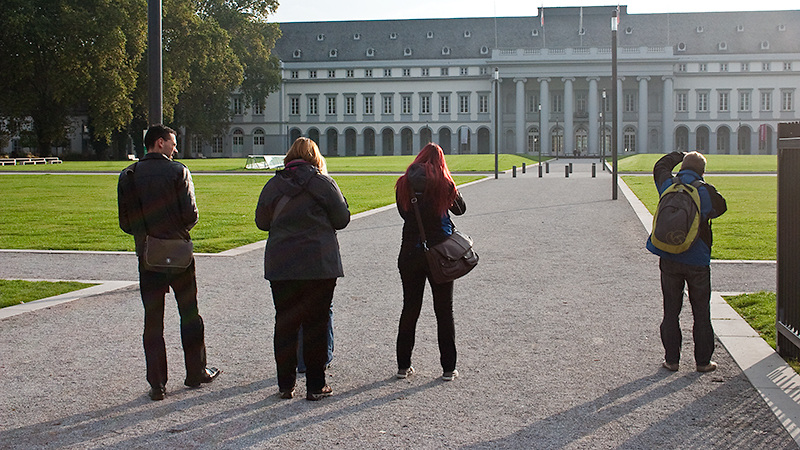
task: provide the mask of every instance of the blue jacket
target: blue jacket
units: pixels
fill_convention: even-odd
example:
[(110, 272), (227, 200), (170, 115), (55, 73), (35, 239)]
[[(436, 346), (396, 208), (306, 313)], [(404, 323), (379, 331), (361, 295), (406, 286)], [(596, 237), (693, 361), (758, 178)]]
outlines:
[[(703, 181), (703, 177), (692, 170), (680, 170), (677, 175), (683, 183), (689, 184), (697, 180), (704, 182), (698, 189), (701, 203), (701, 216), (699, 234), (698, 238), (688, 250), (679, 254), (668, 253), (656, 248), (648, 237), (646, 248), (651, 252), (661, 257), (688, 265), (709, 266), (713, 236), (711, 226), (711, 219), (721, 216), (727, 209), (726, 201), (713, 185), (708, 184)], [(664, 156), (655, 164), (653, 172), (655, 184), (660, 196), (673, 182), (672, 168), (683, 161), (684, 152), (673, 152)]]

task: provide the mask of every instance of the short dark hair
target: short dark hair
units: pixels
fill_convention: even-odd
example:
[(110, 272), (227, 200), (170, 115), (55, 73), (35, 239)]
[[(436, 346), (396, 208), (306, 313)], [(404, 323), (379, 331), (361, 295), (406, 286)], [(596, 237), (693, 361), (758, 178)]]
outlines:
[(159, 138), (163, 138), (165, 140), (170, 140), (170, 135), (175, 134), (177, 137), (177, 133), (172, 129), (168, 127), (161, 124), (154, 124), (149, 127), (145, 135), (144, 141), (146, 150), (152, 149)]

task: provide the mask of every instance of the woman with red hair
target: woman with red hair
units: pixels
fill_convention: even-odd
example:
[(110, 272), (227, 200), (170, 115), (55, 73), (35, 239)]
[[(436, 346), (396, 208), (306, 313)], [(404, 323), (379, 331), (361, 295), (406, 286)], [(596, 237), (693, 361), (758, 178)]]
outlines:
[(454, 227), (448, 211), (461, 216), (466, 210), (465, 202), (456, 187), (446, 163), (442, 149), (438, 145), (431, 143), (424, 147), (396, 184), (396, 197), (398, 210), (404, 220), (401, 249), (398, 259), (398, 265), (403, 287), (403, 308), (400, 320), (397, 342), (398, 378), (406, 378), (414, 372), (411, 362), (411, 356), (415, 341), (415, 327), (420, 314), (426, 279), (430, 283), (438, 330), (438, 341), (444, 381), (450, 381), (457, 377), (455, 335), (452, 305), (453, 282), (438, 284), (432, 280), (424, 251), (412, 200), (418, 205), (427, 241), (428, 248), (437, 245), (453, 233)]

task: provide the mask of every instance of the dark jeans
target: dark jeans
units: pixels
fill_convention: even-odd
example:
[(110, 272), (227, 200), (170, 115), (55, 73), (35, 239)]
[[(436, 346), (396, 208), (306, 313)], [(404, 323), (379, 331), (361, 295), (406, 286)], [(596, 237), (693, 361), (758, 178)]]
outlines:
[(693, 327), (694, 353), (696, 365), (706, 365), (710, 363), (714, 348), (714, 334), (710, 314), (710, 298), (711, 294), (710, 271), (710, 266), (693, 266), (661, 258), (660, 265), (664, 315), (660, 328), (661, 338), (665, 351), (665, 361), (669, 363), (678, 363), (680, 359), (680, 352), (682, 339), (679, 318), (683, 302), (684, 285), (688, 285), (689, 300), (692, 308), (694, 322)]
[[(326, 367), (331, 363), (333, 356), (334, 346), (333, 323), (333, 313), (332, 309), (329, 309), (329, 317), (327, 325), (327, 350)], [(307, 370), (303, 359), (303, 348), (302, 325), (298, 333), (297, 368), (297, 372), (303, 373)]]
[(405, 369), (411, 366), (411, 357), (415, 341), (415, 329), (421, 310), (426, 279), (430, 283), (432, 291), (434, 311), (437, 319), (438, 339), (441, 364), (444, 372), (453, 371), (456, 365), (455, 329), (453, 315), (453, 282), (438, 284), (429, 279), (429, 269), (423, 252), (420, 248), (407, 255), (401, 255), (399, 262), (400, 272), (403, 288), (403, 307), (400, 319), (397, 341), (397, 361), (399, 369)]
[(306, 366), (306, 381), (308, 391), (316, 391), (325, 386), (325, 369), (328, 343), (327, 330), (330, 308), (337, 279), (316, 280), (274, 280), (270, 282), (276, 313), (274, 344), (279, 390), (287, 390), (293, 388), (296, 381), (298, 334), (301, 324), (303, 329), (303, 356)]
[(175, 274), (147, 271), (140, 268), (140, 290), (145, 312), (143, 340), (147, 369), (147, 381), (153, 388), (167, 383), (167, 362), (165, 344), (163, 335), (164, 321), (165, 296), (172, 287), (177, 302), (180, 318), (180, 327), (187, 379), (196, 379), (202, 376), (206, 365), (206, 350), (204, 342), (204, 325), (198, 309), (197, 298), (197, 287), (195, 275), (195, 266), (194, 261), (185, 272)]

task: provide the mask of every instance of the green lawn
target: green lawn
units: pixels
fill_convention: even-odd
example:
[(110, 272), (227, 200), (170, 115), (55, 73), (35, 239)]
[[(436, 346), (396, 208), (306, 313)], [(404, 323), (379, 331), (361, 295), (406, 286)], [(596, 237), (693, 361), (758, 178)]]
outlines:
[[(0, 206), (0, 248), (13, 249), (37, 249), (133, 251), (133, 238), (121, 231), (118, 226), (116, 186), (118, 176), (112, 175), (17, 174), (0, 176), (0, 192), (5, 193)], [(269, 175), (253, 176), (200, 175), (194, 178), (200, 221), (192, 232), (196, 252), (219, 252), (267, 238), (266, 233), (257, 229), (254, 223), (254, 212), (259, 194)], [(394, 176), (336, 176), (336, 180), (349, 202), (351, 213), (355, 214), (389, 204), (394, 203)], [(461, 184), (481, 178), (477, 176), (454, 176), (457, 183)]]
[[(746, 173), (777, 172), (777, 155), (704, 155), (707, 159), (707, 167), (706, 171), (710, 173)], [(648, 173), (652, 172), (654, 165), (664, 154), (637, 154), (631, 156), (619, 159), (618, 168), (619, 172), (644, 172)]]
[[(398, 156), (327, 157), (328, 168), (330, 172), (403, 172), (416, 156), (412, 155)], [(130, 164), (130, 161), (66, 161), (61, 164), (49, 165), (0, 166), (0, 171), (27, 172), (39, 171), (54, 172), (119, 172)], [(207, 159), (180, 159), (193, 173), (206, 172), (259, 172), (244, 170), (246, 158), (209, 158)], [(481, 172), (494, 171), (494, 154), (482, 154), (480, 155), (447, 155), (446, 160), (451, 171), (462, 172), (480, 171)], [(503, 154), (498, 156), (498, 162), (499, 170), (509, 170), (515, 165), (519, 167), (524, 163), (533, 165), (536, 161), (530, 157), (513, 154)], [(265, 170), (261, 172), (273, 172)]]
[[(715, 186), (726, 199), (728, 208), (726, 213), (713, 221), (714, 243), (712, 250), (712, 259), (776, 260), (777, 181), (775, 176), (708, 176), (704, 179)], [(658, 201), (657, 191), (652, 177), (638, 176), (623, 176), (623, 180), (653, 214)]]
[(40, 299), (58, 295), (93, 286), (95, 284), (90, 284), (75, 282), (67, 282), (63, 281), (55, 282), (38, 281), (34, 282), (18, 280), (0, 280), (0, 308), (29, 302)]

